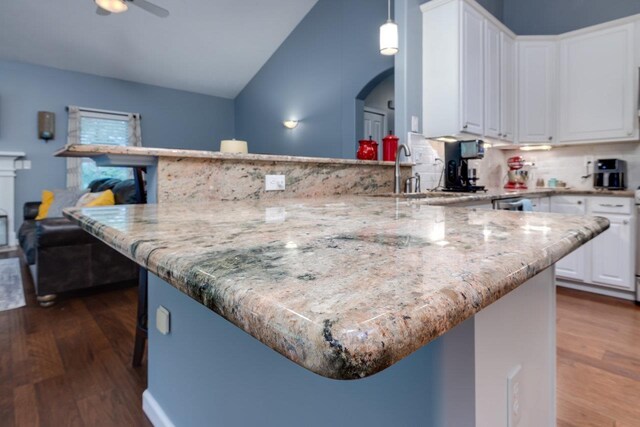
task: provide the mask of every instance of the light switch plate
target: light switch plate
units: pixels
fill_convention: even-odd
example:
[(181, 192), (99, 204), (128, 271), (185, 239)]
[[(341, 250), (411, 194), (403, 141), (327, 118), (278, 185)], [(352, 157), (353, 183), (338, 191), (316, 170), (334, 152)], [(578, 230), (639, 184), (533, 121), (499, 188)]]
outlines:
[(285, 190), (285, 175), (265, 175), (265, 191), (281, 191)]
[(156, 313), (156, 327), (159, 332), (164, 335), (168, 335), (170, 332), (170, 313), (168, 309), (162, 306), (158, 306)]
[(419, 131), (419, 118), (416, 116), (412, 116), (411, 119), (411, 132), (418, 133)]

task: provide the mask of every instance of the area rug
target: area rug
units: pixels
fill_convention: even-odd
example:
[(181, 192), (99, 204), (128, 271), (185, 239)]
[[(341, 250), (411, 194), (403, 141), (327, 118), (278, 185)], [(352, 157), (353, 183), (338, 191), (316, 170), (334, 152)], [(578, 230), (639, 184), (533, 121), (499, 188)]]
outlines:
[(0, 311), (3, 311), (20, 307), (25, 306), (25, 299), (22, 281), (20, 263), (19, 258), (9, 258), (5, 259), (0, 259)]

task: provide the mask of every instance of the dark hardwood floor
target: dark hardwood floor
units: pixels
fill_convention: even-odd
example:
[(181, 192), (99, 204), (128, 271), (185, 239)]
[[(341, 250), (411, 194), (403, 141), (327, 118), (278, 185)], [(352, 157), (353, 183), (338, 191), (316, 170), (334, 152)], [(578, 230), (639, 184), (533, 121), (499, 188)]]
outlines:
[[(131, 368), (137, 295), (135, 287), (81, 293), (72, 298), (61, 299), (54, 307), (44, 309), (37, 306), (29, 272), (25, 266), (23, 270), (27, 307), (0, 312), (0, 426), (150, 426), (141, 408), (141, 395), (146, 386), (146, 364), (137, 369)], [(640, 427), (640, 308), (631, 303), (565, 289), (558, 289), (558, 427)], [(0, 258), (20, 256), (17, 252), (3, 252)]]
[[(23, 261), (23, 280), (25, 287), (26, 307), (0, 312), (0, 426), (151, 426), (141, 409), (141, 395), (146, 387), (146, 363), (138, 369), (131, 368), (137, 298), (136, 287), (123, 288), (80, 293), (73, 298), (63, 298), (53, 307), (45, 309), (38, 306), (28, 269)], [(20, 256), (17, 252), (2, 252), (0, 258)]]

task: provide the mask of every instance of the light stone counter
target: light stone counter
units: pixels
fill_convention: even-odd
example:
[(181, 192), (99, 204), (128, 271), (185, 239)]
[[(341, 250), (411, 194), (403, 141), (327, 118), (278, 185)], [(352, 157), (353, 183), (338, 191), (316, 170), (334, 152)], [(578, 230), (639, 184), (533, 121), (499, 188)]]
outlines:
[(590, 190), (538, 188), (532, 188), (534, 189), (522, 190), (490, 189), (486, 192), (468, 193), (456, 193), (440, 191), (411, 194), (404, 194), (399, 197), (391, 193), (378, 194), (375, 196), (394, 198), (416, 200), (423, 204), (439, 206), (446, 206), (457, 205), (475, 202), (489, 202), (496, 200), (511, 198), (530, 198), (547, 197), (560, 195), (621, 197), (626, 198), (633, 198), (636, 193), (632, 190), (618, 190), (594, 189)]
[[(394, 163), (377, 161), (252, 154), (232, 154), (209, 151), (97, 145), (69, 145), (54, 154), (59, 157), (91, 157), (101, 166), (147, 167), (148, 201), (162, 203), (188, 203), (227, 200), (270, 199), (309, 197), (322, 197), (352, 194), (374, 195), (392, 191), (394, 184)], [(267, 175), (285, 175), (285, 191), (265, 191), (265, 180)], [(401, 171), (403, 182), (411, 173), (411, 164), (402, 164)]]
[(64, 211), (84, 229), (132, 259), (191, 298), (210, 309), (297, 364), (323, 376), (336, 379), (359, 379), (382, 371), (500, 299), (609, 227), (606, 218), (522, 213), (429, 206), (416, 202), (376, 197), (345, 197), (322, 199), (285, 199), (278, 201), (256, 201), (122, 206)]

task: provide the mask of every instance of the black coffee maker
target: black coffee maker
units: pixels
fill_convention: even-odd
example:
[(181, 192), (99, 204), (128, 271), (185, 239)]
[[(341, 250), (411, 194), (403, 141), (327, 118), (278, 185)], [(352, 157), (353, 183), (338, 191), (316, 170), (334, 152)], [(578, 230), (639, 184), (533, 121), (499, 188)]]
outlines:
[(614, 190), (622, 190), (626, 189), (626, 163), (624, 160), (616, 159), (599, 159), (596, 163), (594, 174), (594, 188)]
[(476, 185), (478, 178), (476, 169), (469, 169), (468, 161), (474, 159), (480, 159), (484, 158), (485, 150), (483, 140), (468, 140), (466, 141), (445, 142), (444, 152), (445, 156), (445, 191), (464, 192), (469, 192), (486, 191), (484, 186)]

